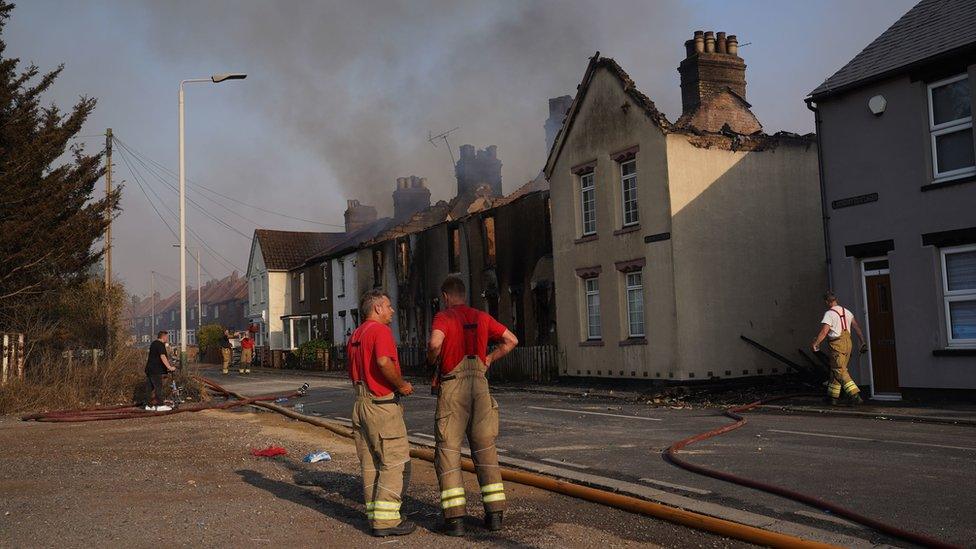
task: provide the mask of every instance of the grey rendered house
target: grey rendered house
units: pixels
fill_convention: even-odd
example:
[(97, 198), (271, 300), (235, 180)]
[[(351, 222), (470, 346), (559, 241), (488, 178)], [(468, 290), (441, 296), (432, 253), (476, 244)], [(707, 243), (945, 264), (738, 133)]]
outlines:
[(923, 0), (809, 95), (807, 102), (815, 113), (821, 153), (821, 172), (830, 284), (866, 328), (870, 349), (850, 371), (860, 384), (869, 385), (874, 398), (899, 399), (903, 394), (935, 389), (976, 390), (976, 145), (972, 128), (976, 106), (976, 2), (969, 0)]

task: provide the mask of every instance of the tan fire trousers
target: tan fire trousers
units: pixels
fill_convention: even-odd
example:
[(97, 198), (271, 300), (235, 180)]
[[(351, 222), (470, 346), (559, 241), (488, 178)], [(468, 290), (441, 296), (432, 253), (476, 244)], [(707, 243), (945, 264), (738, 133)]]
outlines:
[(249, 372), (250, 368), (253, 358), (253, 349), (249, 348), (242, 348), (241, 355), (241, 363), (239, 367), (239, 372)]
[(838, 338), (828, 341), (830, 361), (830, 380), (828, 384), (828, 393), (831, 398), (839, 398), (842, 390), (849, 395), (853, 396), (859, 393), (859, 388), (850, 376), (847, 368), (852, 350), (852, 339), (849, 330), (843, 330)]
[(227, 375), (232, 358), (232, 349), (228, 348), (221, 348), (222, 360), (222, 372)]
[(395, 527), (401, 522), (400, 507), (410, 476), (410, 462), (409, 447), (402, 406), (394, 395), (375, 398), (362, 383), (355, 383), (356, 398), (351, 417), (357, 453), (360, 460), (366, 515), (374, 529)]
[(468, 356), (451, 373), (442, 378), (436, 410), (436, 433), (435, 469), (437, 473), (441, 492), (441, 505), (445, 519), (465, 516), (466, 503), (461, 467), (461, 448), (466, 435), (470, 447), (486, 513), (505, 510), (506, 502), (495, 443), (499, 428), (498, 404), (490, 394), (486, 374), (486, 368), (479, 357)]

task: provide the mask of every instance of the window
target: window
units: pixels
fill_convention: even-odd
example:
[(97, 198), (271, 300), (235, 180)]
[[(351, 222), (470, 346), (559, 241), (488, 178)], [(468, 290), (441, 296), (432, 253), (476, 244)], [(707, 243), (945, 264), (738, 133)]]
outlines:
[(384, 260), (383, 251), (381, 248), (377, 248), (373, 250), (374, 287), (381, 287), (383, 283)]
[(644, 320), (643, 297), (642, 272), (638, 272), (624, 273), (625, 279), (626, 295), (629, 337), (644, 337), (645, 333)]
[(636, 159), (620, 163), (621, 177), (621, 188), (623, 219), (623, 226), (631, 226), (639, 223), (637, 192)]
[(599, 280), (597, 277), (589, 278), (583, 280), (586, 312), (586, 324), (587, 328), (586, 335), (588, 340), (598, 340), (602, 338), (602, 331), (600, 311)]
[(195, 345), (197, 344), (196, 339), (195, 330), (189, 329), (187, 329), (187, 345)]
[(455, 226), (449, 229), (449, 235), (450, 239), (449, 244), (450, 249), (449, 262), (449, 269), (451, 273), (459, 273), (461, 269), (461, 243), (460, 228)]
[(495, 220), (493, 216), (489, 216), (484, 218), (483, 222), (484, 236), (485, 262), (487, 267), (494, 267), (496, 264), (496, 248), (495, 225)]
[(189, 312), (190, 312), (190, 320), (194, 320), (195, 318), (195, 316), (196, 310), (191, 308)]
[(175, 311), (171, 311), (171, 315), (170, 316), (171, 322), (174, 322), (175, 320)]
[(942, 249), (944, 293), (949, 345), (976, 345), (976, 245)]
[(323, 295), (320, 299), (320, 301), (324, 301), (328, 299), (330, 285), (329, 284), (327, 265), (323, 264), (321, 267), (321, 273), (323, 284)]
[(933, 161), (933, 172), (936, 179), (976, 173), (976, 153), (974, 149), (971, 104), (971, 91), (969, 79), (966, 73), (928, 85), (931, 142)]
[(580, 176), (582, 233), (584, 236), (596, 233), (596, 204), (594, 178), (594, 174), (592, 172)]
[(219, 318), (219, 305), (214, 305), (213, 308), (213, 318), (215, 319)]
[(259, 286), (257, 277), (251, 277), (249, 286), (250, 294), (249, 292), (250, 299), (252, 303), (258, 303), (258, 286)]
[(263, 303), (266, 301), (267, 297), (266, 293), (267, 283), (267, 274), (263, 274), (261, 278), (261, 283), (259, 286), (260, 301)]
[(305, 299), (305, 272), (300, 272), (298, 279), (298, 286), (299, 301), (304, 303)]
[(340, 259), (337, 263), (338, 279), (338, 296), (340, 297), (344, 296), (346, 284), (345, 283), (345, 276), (344, 261)]
[(405, 283), (409, 278), (410, 255), (409, 240), (406, 238), (402, 238), (396, 243), (397, 261), (397, 275), (400, 283)]

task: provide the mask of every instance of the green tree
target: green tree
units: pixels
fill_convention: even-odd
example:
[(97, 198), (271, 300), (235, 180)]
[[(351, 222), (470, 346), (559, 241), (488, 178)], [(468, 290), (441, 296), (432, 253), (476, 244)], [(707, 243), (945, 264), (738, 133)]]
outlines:
[(197, 336), (197, 340), (201, 355), (210, 349), (216, 348), (220, 345), (220, 341), (225, 331), (224, 327), (218, 324), (209, 324), (201, 327), (198, 332)]
[(37, 65), (29, 64), (21, 69), (19, 59), (6, 56), (2, 33), (14, 7), (11, 3), (0, 0), (0, 259), (0, 323), (9, 329), (25, 331), (18, 319), (26, 315), (56, 317), (64, 295), (79, 289), (89, 277), (88, 270), (102, 258), (103, 250), (96, 245), (104, 233), (109, 217), (117, 214), (119, 189), (109, 196), (96, 198), (94, 188), (104, 172), (102, 152), (87, 155), (81, 145), (71, 143), (71, 139), (79, 133), (96, 104), (95, 98), (81, 97), (68, 113), (64, 113), (54, 104), (42, 106), (42, 95), (51, 88), (64, 65), (42, 75)]

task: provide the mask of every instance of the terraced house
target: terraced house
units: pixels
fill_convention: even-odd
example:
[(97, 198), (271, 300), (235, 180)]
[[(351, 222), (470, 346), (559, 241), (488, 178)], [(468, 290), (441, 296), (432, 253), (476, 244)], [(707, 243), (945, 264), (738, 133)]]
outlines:
[(821, 314), (825, 269), (815, 140), (812, 135), (766, 134), (746, 99), (745, 67), (735, 35), (698, 31), (686, 44), (680, 66), (682, 113), (673, 123), (643, 94), (616, 61), (596, 54), (589, 62), (567, 116), (549, 154), (545, 172), (550, 184), (558, 340), (566, 358), (562, 375), (686, 380), (775, 374), (784, 366), (739, 340), (742, 334), (786, 355), (807, 344)]

